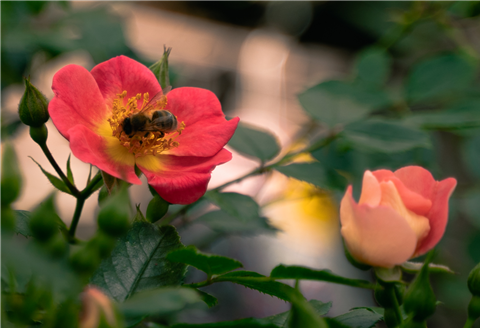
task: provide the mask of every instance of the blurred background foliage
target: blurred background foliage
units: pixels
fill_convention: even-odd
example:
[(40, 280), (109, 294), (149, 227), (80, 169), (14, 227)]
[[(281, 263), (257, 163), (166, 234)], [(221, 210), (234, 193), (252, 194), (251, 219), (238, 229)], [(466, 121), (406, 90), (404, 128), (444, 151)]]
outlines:
[[(140, 2), (138, 6), (152, 7), (252, 29), (266, 26), (293, 38), (301, 44), (320, 44), (342, 49), (352, 58), (349, 77), (341, 80), (323, 81), (308, 88), (297, 97), (310, 120), (292, 139), (310, 146), (327, 135), (333, 135), (328, 145), (310, 154), (320, 165), (287, 169), (277, 168), (281, 173), (309, 182), (321, 188), (316, 190), (315, 197), (327, 190), (338, 200), (349, 183), (354, 185), (354, 190), (358, 195), (363, 171), (385, 168), (393, 170), (406, 165), (420, 165), (431, 171), (437, 180), (452, 176), (459, 182), (451, 201), (451, 212), (446, 233), (438, 248), (435, 262), (447, 265), (459, 274), (454, 276), (434, 275), (434, 288), (441, 303), (429, 324), (433, 327), (460, 327), (464, 321), (469, 295), (466, 284), (467, 274), (480, 259), (480, 87), (478, 77), (480, 58), (480, 2), (283, 2)], [(130, 48), (125, 38), (122, 18), (103, 6), (73, 10), (70, 2), (1, 1), (1, 89), (20, 83), (32, 68), (34, 57), (41, 54), (46, 62), (63, 53), (79, 49), (87, 51), (96, 64), (122, 54), (148, 64)], [(32, 302), (51, 297), (35, 284), (28, 284), (28, 275), (12, 285), (11, 276), (4, 264), (19, 258), (33, 271), (55, 261), (46, 256), (34, 256), (16, 248), (7, 258), (2, 254), (2, 292), (11, 292), (10, 288), (36, 296), (28, 300)], [(264, 134), (253, 140), (269, 146), (267, 150), (254, 153), (242, 141), (241, 135), (255, 135), (244, 125), (230, 143), (231, 147), (248, 156), (267, 161), (275, 156), (276, 139)], [(2, 110), (2, 141), (11, 140), (15, 144), (15, 132), (20, 126), (18, 119), (11, 116), (5, 118)], [(70, 277), (67, 269), (59, 264), (52, 272), (50, 283), (60, 290)], [(213, 211), (199, 218), (224, 235), (229, 233), (229, 228)], [(18, 315), (31, 315), (31, 305), (25, 304)], [(210, 193), (205, 198), (216, 203), (218, 194)], [(235, 299), (225, 306), (230, 307), (243, 303)], [(231, 316), (218, 318), (228, 319), (242, 315), (232, 310)], [(75, 313), (76, 309), (67, 302), (64, 307)], [(204, 242), (203, 249), (209, 250), (212, 243)], [(2, 249), (11, 249), (2, 239)], [(53, 304), (49, 298), (45, 304)], [(195, 238), (185, 235), (186, 240)]]

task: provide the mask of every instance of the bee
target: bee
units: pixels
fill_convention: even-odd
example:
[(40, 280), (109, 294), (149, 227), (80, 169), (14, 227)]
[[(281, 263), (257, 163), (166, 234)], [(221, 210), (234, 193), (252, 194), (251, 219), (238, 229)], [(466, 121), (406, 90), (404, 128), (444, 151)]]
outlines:
[(152, 110), (157, 106), (157, 102), (161, 99), (164, 93), (160, 92), (155, 95), (141, 111), (129, 117), (125, 118), (122, 124), (123, 130), (128, 137), (133, 137), (138, 132), (160, 132), (162, 138), (167, 133), (176, 131), (178, 124), (177, 119), (170, 111), (164, 110), (156, 110), (151, 115), (145, 114)]

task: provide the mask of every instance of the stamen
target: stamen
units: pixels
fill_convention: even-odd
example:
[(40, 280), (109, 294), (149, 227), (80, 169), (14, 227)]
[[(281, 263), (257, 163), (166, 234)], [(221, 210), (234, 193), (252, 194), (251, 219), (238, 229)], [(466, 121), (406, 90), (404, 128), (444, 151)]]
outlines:
[[(112, 129), (112, 135), (119, 139), (121, 144), (137, 157), (148, 155), (157, 155), (172, 148), (180, 146), (175, 140), (182, 132), (185, 128), (185, 123), (182, 121), (179, 128), (174, 132), (167, 135), (161, 131), (149, 131), (139, 130), (129, 137), (123, 130), (123, 124), (125, 119), (139, 113), (149, 103), (149, 93), (143, 94), (143, 101), (140, 109), (137, 108), (138, 100), (142, 99), (142, 95), (138, 94), (134, 97), (128, 98), (126, 106), (124, 106), (124, 99), (127, 95), (127, 91), (123, 91), (122, 93), (117, 95), (112, 104), (112, 116), (108, 120)], [(146, 111), (159, 110), (163, 110), (167, 104), (167, 97), (163, 95), (153, 108), (154, 109)], [(143, 113), (142, 114), (148, 115), (151, 113)]]

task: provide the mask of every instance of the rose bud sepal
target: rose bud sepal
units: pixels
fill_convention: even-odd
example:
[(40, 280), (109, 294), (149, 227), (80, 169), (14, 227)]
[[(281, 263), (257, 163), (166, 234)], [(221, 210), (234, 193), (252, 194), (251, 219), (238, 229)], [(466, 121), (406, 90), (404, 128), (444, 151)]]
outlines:
[(404, 308), (407, 313), (411, 316), (413, 321), (419, 322), (423, 322), (435, 312), (437, 303), (435, 295), (430, 283), (429, 276), (429, 264), (433, 256), (433, 252), (430, 252), (422, 268), (409, 287), (405, 295)]
[(31, 127), (39, 127), (49, 120), (48, 103), (46, 97), (36, 88), (30, 83), (30, 78), (25, 78), (25, 91), (21, 99), (19, 106), (19, 116), (21, 121), (25, 124)]

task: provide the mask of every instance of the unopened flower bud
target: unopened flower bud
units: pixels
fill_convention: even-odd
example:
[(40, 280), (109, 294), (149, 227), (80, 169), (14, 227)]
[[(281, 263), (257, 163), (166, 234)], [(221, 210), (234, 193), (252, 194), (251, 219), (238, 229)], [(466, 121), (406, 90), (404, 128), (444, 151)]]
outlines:
[(10, 143), (5, 143), (3, 151), (2, 160), (1, 187), (1, 201), (2, 209), (10, 204), (17, 199), (20, 193), (22, 184), (22, 177), (19, 168), (19, 166), (15, 151), (13, 147)]
[(436, 308), (436, 298), (429, 280), (428, 263), (423, 265), (421, 270), (408, 289), (405, 295), (404, 302), (404, 308), (407, 313), (413, 314), (414, 321), (423, 322), (435, 312)]
[(118, 237), (126, 233), (130, 226), (130, 202), (127, 188), (123, 187), (119, 192), (106, 199), (102, 204), (98, 217), (98, 224), (101, 231), (110, 236)]
[(51, 194), (48, 198), (35, 209), (32, 213), (29, 225), (34, 237), (41, 241), (45, 242), (52, 238), (58, 232), (58, 228), (57, 215), (55, 210), (54, 199), (54, 194)]
[(95, 287), (88, 286), (82, 295), (82, 310), (80, 318), (79, 328), (109, 328), (118, 327), (120, 323), (119, 318), (112, 303), (108, 297)]
[(48, 121), (49, 117), (48, 108), (48, 104), (47, 100), (43, 94), (31, 84), (29, 78), (25, 78), (25, 84), (26, 88), (19, 105), (19, 112), (20, 120), (25, 124), (32, 127), (39, 127)]
[(161, 219), (167, 212), (169, 207), (169, 203), (163, 199), (158, 195), (155, 195), (153, 199), (149, 202), (146, 213), (146, 219), (153, 223)]
[(472, 269), (468, 277), (468, 282), (467, 280), (468, 287), (472, 295), (480, 297), (480, 263), (479, 263)]

